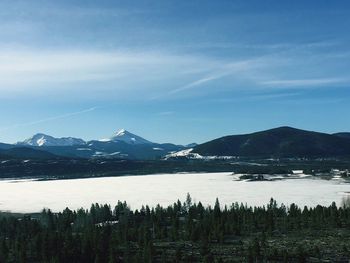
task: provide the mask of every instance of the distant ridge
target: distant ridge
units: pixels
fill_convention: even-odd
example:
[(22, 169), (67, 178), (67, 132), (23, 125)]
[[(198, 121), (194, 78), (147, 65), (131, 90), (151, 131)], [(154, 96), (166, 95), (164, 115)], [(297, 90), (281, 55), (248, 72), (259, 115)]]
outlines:
[(193, 148), (192, 153), (197, 153), (204, 156), (236, 156), (259, 157), (316, 157), (339, 156), (350, 155), (350, 140), (340, 136), (303, 130), (285, 126), (264, 131), (241, 135), (234, 135), (222, 137), (199, 145)]
[(0, 143), (0, 150), (3, 149), (9, 149), (15, 147), (11, 144)]
[(68, 137), (56, 138), (45, 134), (39, 133), (21, 142), (17, 142), (17, 145), (32, 146), (40, 146), (38, 147), (47, 146), (66, 146), (83, 145), (87, 143), (83, 140), (78, 138)]
[(5, 149), (0, 149), (0, 157), (7, 158), (31, 159), (54, 159), (59, 158), (59, 157), (53, 154), (43, 150), (29, 148), (27, 147), (13, 147), (15, 148)]
[[(72, 158), (89, 158), (129, 159), (148, 160), (160, 159), (167, 154), (189, 148), (188, 147), (169, 143), (155, 143), (147, 140), (124, 129), (121, 129), (113, 134), (109, 139), (93, 140), (86, 142), (81, 139), (70, 137), (57, 138), (41, 133), (39, 133), (21, 142), (19, 142), (13, 145), (5, 144), (0, 144), (0, 148), (6, 149), (13, 148), (18, 152), (17, 147), (25, 147), (43, 152), (56, 156)], [(29, 157), (31, 152), (23, 150), (23, 154), (27, 152)]]
[(150, 160), (161, 159), (165, 157), (177, 158), (178, 155), (182, 158), (201, 158), (201, 156), (231, 156), (254, 157), (264, 158), (269, 157), (304, 157), (308, 158), (319, 157), (327, 157), (350, 156), (350, 133), (345, 132), (333, 134), (329, 134), (298, 129), (291, 127), (285, 126), (268, 130), (247, 134), (226, 136), (201, 144), (192, 144), (184, 146), (167, 143), (155, 143), (147, 140), (124, 129), (120, 130), (107, 139), (101, 140), (94, 140), (86, 142), (81, 139), (71, 137), (57, 138), (40, 133), (33, 136), (25, 141), (14, 144), (6, 144), (0, 143), (0, 157), (4, 158), (8, 157), (23, 158), (54, 158), (58, 157), (77, 158), (101, 158)]

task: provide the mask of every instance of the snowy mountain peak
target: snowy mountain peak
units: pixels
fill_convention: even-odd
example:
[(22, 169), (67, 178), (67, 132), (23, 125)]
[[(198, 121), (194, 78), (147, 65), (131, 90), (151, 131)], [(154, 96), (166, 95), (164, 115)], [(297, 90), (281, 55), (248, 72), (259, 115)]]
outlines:
[(115, 136), (122, 136), (126, 134), (126, 133), (131, 134), (129, 132), (124, 129), (121, 129), (115, 133)]
[(116, 142), (120, 141), (124, 142), (128, 144), (134, 144), (132, 145), (141, 144), (151, 144), (153, 143), (149, 141), (126, 130), (125, 129), (121, 129), (113, 134), (109, 139), (103, 139), (99, 141), (105, 141), (103, 142), (110, 141)]
[(17, 142), (17, 145), (36, 146), (64, 146), (83, 145), (87, 143), (83, 140), (78, 138), (69, 137), (57, 138), (41, 133), (39, 133), (21, 142)]

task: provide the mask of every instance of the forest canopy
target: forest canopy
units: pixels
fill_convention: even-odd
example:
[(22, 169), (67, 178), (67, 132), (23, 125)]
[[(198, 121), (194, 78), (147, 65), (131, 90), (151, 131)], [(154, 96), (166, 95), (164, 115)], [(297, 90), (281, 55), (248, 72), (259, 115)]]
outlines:
[(270, 262), (301, 262), (333, 259), (341, 262), (350, 259), (350, 208), (348, 199), (339, 207), (334, 203), (328, 206), (305, 207), (279, 205), (272, 199), (266, 206), (256, 207), (235, 203), (229, 207), (220, 205), (218, 198), (213, 206), (204, 207), (201, 202), (194, 203), (189, 193), (184, 202), (178, 201), (167, 207), (157, 206), (153, 208), (146, 206), (132, 211), (126, 202), (119, 202), (116, 206), (93, 204), (90, 209), (81, 209), (74, 211), (67, 208), (63, 212), (55, 213), (45, 208), (40, 214), (24, 215), (17, 215), (5, 213), (0, 213), (0, 262), (107, 262), (258, 262), (266, 260)]

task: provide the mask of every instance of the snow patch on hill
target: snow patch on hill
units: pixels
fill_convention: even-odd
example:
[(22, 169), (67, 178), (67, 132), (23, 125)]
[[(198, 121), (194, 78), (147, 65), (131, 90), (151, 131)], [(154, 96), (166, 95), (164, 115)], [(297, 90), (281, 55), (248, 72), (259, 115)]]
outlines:
[(172, 159), (183, 158), (192, 159), (211, 160), (232, 160), (239, 159), (239, 157), (235, 156), (203, 156), (197, 153), (192, 152), (193, 150), (193, 148), (189, 148), (191, 149), (187, 149), (176, 152), (173, 152), (165, 156), (165, 159)]
[(194, 148), (189, 148), (191, 149), (187, 149), (176, 152), (171, 153), (165, 156), (165, 159), (178, 158), (182, 158), (184, 157), (190, 159), (203, 159), (203, 156), (202, 156), (197, 153), (192, 153), (193, 149)]

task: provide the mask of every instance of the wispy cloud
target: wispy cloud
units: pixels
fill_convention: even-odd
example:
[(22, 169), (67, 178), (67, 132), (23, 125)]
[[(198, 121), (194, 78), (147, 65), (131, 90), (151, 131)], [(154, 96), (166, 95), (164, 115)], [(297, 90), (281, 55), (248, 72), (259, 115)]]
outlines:
[(167, 116), (172, 115), (176, 112), (172, 111), (164, 111), (156, 113), (156, 115), (161, 116)]
[(258, 101), (272, 100), (279, 99), (283, 99), (293, 97), (297, 97), (303, 94), (299, 93), (287, 92), (288, 93), (284, 93), (268, 94), (259, 94), (251, 96), (250, 99)]
[(307, 106), (314, 105), (319, 105), (336, 104), (340, 104), (346, 101), (347, 101), (347, 99), (339, 98), (297, 98), (299, 99), (294, 99), (278, 100), (274, 101), (274, 103), (286, 105), (286, 104), (297, 105), (309, 105)]
[(206, 76), (202, 78), (189, 83), (185, 85), (170, 91), (169, 94), (173, 94), (190, 89), (191, 89), (204, 84), (208, 82), (222, 78), (230, 74), (229, 72), (223, 72), (219, 73)]
[(180, 87), (174, 89), (169, 92), (168, 95), (174, 94), (191, 89), (192, 89), (207, 83), (213, 81), (221, 79), (225, 77), (239, 73), (250, 70), (257, 67), (258, 65), (258, 60), (254, 59), (250, 59), (248, 60), (244, 60), (236, 62), (233, 62), (226, 64), (218, 69), (209, 74), (206, 75), (199, 79), (193, 81), (187, 84)]
[[(216, 61), (205, 58), (187, 55), (179, 55), (148, 51), (133, 51), (123, 50), (119, 51), (83, 50), (56, 50), (51, 51), (27, 50), (17, 51), (2, 49), (0, 47), (0, 91), (11, 93), (19, 91), (21, 92), (54, 89), (63, 89), (67, 86), (73, 89), (78, 89), (80, 84), (84, 84), (94, 82), (95, 86), (89, 89), (97, 89), (103, 84), (105, 90), (108, 87), (114, 90), (134, 90), (146, 85), (151, 86), (161, 85), (166, 81), (177, 79), (196, 73), (186, 74), (192, 69), (198, 69), (199, 72), (211, 70)], [(88, 91), (85, 85), (83, 90)], [(60, 87), (56, 88), (59, 83)]]
[[(13, 50), (0, 47), (0, 97), (12, 97), (25, 94), (29, 96), (48, 94), (60, 94), (62, 98), (76, 94), (87, 97), (98, 97), (102, 99), (120, 98), (124, 97), (130, 99), (166, 99), (178, 94), (196, 94), (189, 91), (204, 87), (210, 89), (214, 92), (225, 89), (255, 89), (283, 87), (300, 87), (322, 86), (346, 83), (350, 80), (340, 77), (344, 74), (344, 66), (337, 72), (337, 66), (327, 66), (327, 56), (322, 62), (319, 54), (313, 55), (305, 59), (305, 54), (299, 51), (305, 49), (305, 44), (302, 49), (292, 48), (288, 51), (270, 53), (246, 58), (221, 58), (182, 53), (172, 53), (164, 51), (138, 50), (116, 50), (110, 51), (82, 49), (78, 50), (67, 49), (59, 50), (39, 50), (25, 49)], [(309, 69), (318, 66), (321, 62), (323, 66), (324, 78), (308, 78), (311, 74)], [(210, 85), (220, 80), (225, 80), (220, 82), (220, 86)], [(318, 58), (315, 62), (314, 57)]]
[(240, 50), (245, 49), (249, 50), (276, 51), (278, 52), (289, 51), (293, 49), (304, 49), (325, 48), (332, 47), (340, 44), (338, 41), (330, 40), (324, 40), (322, 41), (318, 41), (301, 43), (289, 42), (265, 43), (254, 43), (244, 42), (240, 43), (228, 42), (207, 42), (195, 43), (180, 45), (181, 48), (196, 49), (235, 49)]
[(284, 92), (282, 93), (254, 93), (250, 94), (250, 93), (246, 94), (242, 94), (241, 96), (232, 97), (218, 98), (214, 98), (203, 101), (205, 103), (209, 102), (212, 103), (225, 103), (240, 102), (245, 101), (243, 102), (250, 101), (267, 101), (271, 100), (273, 101), (277, 99), (278, 99), (278, 101), (296, 97), (303, 95), (299, 92)]
[[(265, 79), (280, 73), (281, 68), (296, 65), (301, 62), (298, 53), (308, 49), (320, 47), (326, 47), (335, 45), (335, 42), (323, 41), (321, 42), (316, 42), (300, 44), (284, 44), (268, 45), (272, 48), (277, 48), (281, 50), (271, 53), (267, 53), (256, 57), (235, 62), (227, 63), (218, 67), (210, 73), (203, 76), (202, 77), (170, 91), (167, 95), (171, 95), (198, 87), (210, 82), (230, 76), (234, 76), (238, 81), (244, 79), (250, 81), (250, 84), (254, 83), (253, 86), (258, 87), (259, 85), (270, 86), (291, 86), (314, 85), (322, 85), (342, 82), (345, 80), (341, 78), (307, 79), (289, 80), (279, 80), (261, 81), (261, 79)], [(251, 46), (247, 45), (248, 48), (254, 48)], [(293, 60), (289, 58), (293, 56)], [(263, 45), (260, 47), (267, 47)]]
[(259, 84), (261, 84), (267, 86), (290, 87), (302, 87), (317, 86), (321, 86), (333, 84), (340, 84), (348, 82), (349, 80), (345, 78), (317, 78), (315, 79), (296, 79), (276, 80), (264, 81)]
[(42, 119), (28, 122), (23, 123), (19, 123), (11, 126), (5, 127), (0, 129), (0, 132), (2, 132), (13, 129), (23, 127), (31, 126), (48, 122), (60, 119), (65, 119), (74, 116), (83, 114), (94, 111), (100, 107), (90, 107), (92, 108), (85, 109), (80, 111), (72, 112), (60, 115), (58, 115)]

